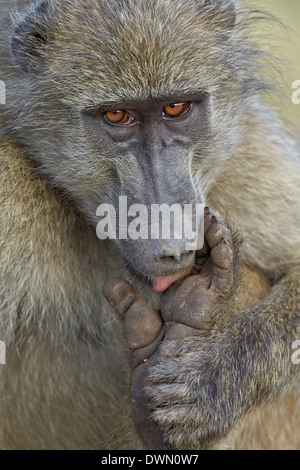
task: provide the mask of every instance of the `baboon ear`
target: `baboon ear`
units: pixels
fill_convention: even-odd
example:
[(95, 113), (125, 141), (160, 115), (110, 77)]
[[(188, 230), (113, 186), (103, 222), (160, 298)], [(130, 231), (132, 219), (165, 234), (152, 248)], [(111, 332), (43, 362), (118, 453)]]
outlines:
[(13, 55), (26, 71), (34, 71), (42, 59), (42, 53), (46, 44), (50, 42), (53, 36), (53, 28), (55, 20), (52, 1), (50, 0), (42, 0), (33, 11), (26, 15), (22, 21), (16, 27), (12, 37), (11, 44)]
[(218, 25), (223, 27), (223, 28), (228, 30), (232, 30), (236, 24), (237, 10), (238, 5), (240, 0), (196, 0), (200, 7), (203, 11), (203, 8), (208, 7), (211, 14), (215, 16), (216, 20), (218, 21)]

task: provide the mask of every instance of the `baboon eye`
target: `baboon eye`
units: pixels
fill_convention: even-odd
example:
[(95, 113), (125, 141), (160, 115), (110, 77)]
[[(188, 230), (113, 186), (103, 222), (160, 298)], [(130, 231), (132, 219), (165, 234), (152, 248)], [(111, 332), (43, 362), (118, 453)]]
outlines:
[(127, 125), (131, 124), (135, 122), (135, 118), (129, 113), (127, 111), (119, 110), (112, 110), (114, 111), (109, 111), (105, 113), (105, 118), (106, 118), (108, 122), (115, 124)]
[(163, 112), (166, 117), (176, 118), (179, 117), (183, 116), (188, 113), (191, 108), (191, 103), (189, 102), (184, 102), (182, 103), (178, 103), (170, 104), (165, 107)]

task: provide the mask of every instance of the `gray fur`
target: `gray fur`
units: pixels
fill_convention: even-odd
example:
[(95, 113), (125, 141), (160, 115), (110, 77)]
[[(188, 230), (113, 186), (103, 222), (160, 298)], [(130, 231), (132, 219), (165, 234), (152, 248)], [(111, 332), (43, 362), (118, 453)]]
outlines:
[[(48, 449), (136, 449), (142, 447), (131, 420), (127, 393), (131, 366), (122, 335), (121, 326), (102, 296), (102, 286), (107, 279), (123, 274), (155, 308), (160, 297), (125, 269), (119, 248), (110, 242), (100, 243), (95, 234), (95, 208), (113, 192), (116, 172), (129, 179), (128, 166), (122, 159), (112, 160), (105, 139), (97, 141), (88, 131), (81, 112), (100, 104), (104, 107), (123, 100), (155, 98), (188, 92), (209, 93), (211, 102), (210, 127), (193, 148), (192, 175), (204, 203), (224, 217), (228, 215), (234, 228), (244, 236), (243, 255), (246, 263), (275, 286), (265, 298), (232, 315), (228, 305), (225, 324), (215, 336), (201, 341), (185, 340), (180, 353), (188, 362), (168, 356), (153, 368), (148, 393), (155, 409), (154, 416), (176, 448), (193, 449), (212, 446), (238, 448), (285, 448), (299, 446), (299, 413), (294, 396), (300, 369), (291, 363), (292, 342), (300, 337), (299, 315), (300, 309), (300, 169), (299, 148), (259, 97), (269, 84), (260, 66), (264, 56), (250, 38), (249, 17), (239, 5), (230, 1), (170, 0), (50, 0), (40, 16), (31, 13), (36, 2), (3, 21), (4, 34), (1, 40), (1, 79), (5, 80), (8, 92), (6, 108), (1, 106), (0, 183), (0, 339), (7, 343), (7, 366), (0, 366), (0, 440), (5, 448)], [(42, 40), (29, 38), (32, 27), (42, 36)], [(274, 415), (284, 417), (274, 421), (269, 408), (273, 403)], [(266, 431), (259, 433), (261, 418)]]

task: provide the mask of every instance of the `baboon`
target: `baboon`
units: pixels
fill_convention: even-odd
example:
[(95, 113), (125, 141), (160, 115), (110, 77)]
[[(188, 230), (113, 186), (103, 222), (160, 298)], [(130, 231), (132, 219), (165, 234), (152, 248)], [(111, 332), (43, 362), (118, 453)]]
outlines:
[[(292, 362), (293, 342), (300, 338), (300, 171), (299, 146), (261, 96), (270, 86), (263, 52), (250, 34), (261, 14), (248, 11), (235, 0), (45, 0), (21, 4), (17, 12), (2, 18), (0, 79), (6, 82), (6, 106), (1, 106), (0, 247), (0, 338), (7, 346), (7, 365), (1, 366), (0, 393), (1, 446), (5, 449), (276, 449), (299, 448), (299, 367)], [(98, 206), (104, 203), (116, 204), (122, 194), (128, 197), (128, 204), (204, 204), (204, 246), (199, 250), (186, 250), (184, 239), (157, 240), (99, 240), (96, 234)]]

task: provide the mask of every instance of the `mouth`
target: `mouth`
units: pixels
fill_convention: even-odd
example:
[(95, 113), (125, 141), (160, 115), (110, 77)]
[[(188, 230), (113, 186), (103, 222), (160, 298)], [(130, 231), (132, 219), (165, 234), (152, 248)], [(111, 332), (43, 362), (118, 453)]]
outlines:
[(189, 276), (190, 274), (194, 273), (195, 267), (194, 265), (187, 266), (185, 271), (178, 269), (177, 273), (172, 274), (165, 276), (156, 276), (150, 273), (145, 275), (138, 271), (126, 257), (123, 257), (127, 269), (132, 275), (140, 279), (144, 283), (151, 286), (153, 290), (157, 293), (162, 293), (166, 291), (171, 285), (180, 280), (184, 278)]
[(169, 288), (172, 284), (181, 279), (190, 275), (191, 271), (190, 269), (188, 272), (182, 273), (178, 273), (174, 275), (170, 276), (154, 278), (153, 281), (153, 290), (158, 293), (162, 293)]

